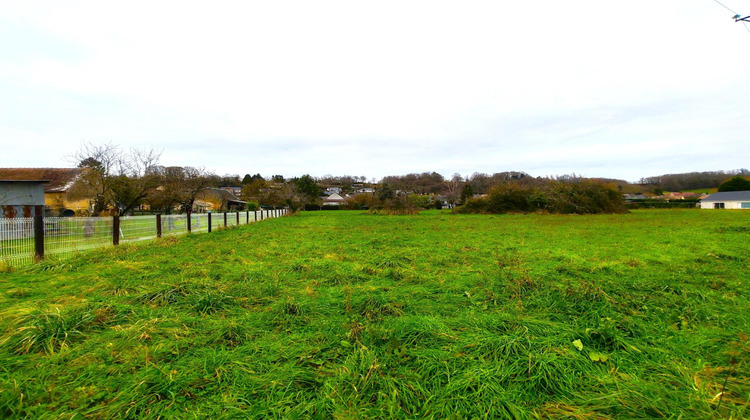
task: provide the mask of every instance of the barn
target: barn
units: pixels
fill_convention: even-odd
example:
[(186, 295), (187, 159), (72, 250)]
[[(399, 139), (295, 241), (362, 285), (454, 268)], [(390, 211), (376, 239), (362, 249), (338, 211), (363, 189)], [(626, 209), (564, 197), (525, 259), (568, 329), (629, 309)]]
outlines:
[(730, 192), (722, 192), (714, 193), (700, 201), (700, 205), (701, 209), (746, 209), (750, 210), (750, 191), (732, 191)]
[(34, 206), (44, 206), (45, 202), (44, 189), (43, 184), (49, 181), (43, 180), (0, 180), (0, 210), (0, 218), (32, 217), (34, 214)]
[(77, 213), (85, 213), (89, 210), (90, 204), (88, 198), (69, 198), (69, 193), (74, 184), (85, 172), (86, 168), (0, 168), (0, 181), (44, 181), (43, 204), (51, 215), (71, 216)]

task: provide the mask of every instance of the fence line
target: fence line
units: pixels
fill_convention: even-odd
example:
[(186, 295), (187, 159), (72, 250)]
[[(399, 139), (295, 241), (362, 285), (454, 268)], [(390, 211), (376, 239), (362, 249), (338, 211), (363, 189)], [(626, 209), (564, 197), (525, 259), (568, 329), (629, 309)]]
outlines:
[(34, 259), (34, 241), (33, 218), (0, 219), (0, 252), (0, 262), (5, 262), (9, 265), (22, 265), (32, 263)]
[[(50, 255), (60, 258), (70, 256), (77, 252), (98, 247), (112, 245), (112, 229), (113, 223), (111, 217), (86, 217), (76, 218), (54, 217), (45, 217), (44, 222), (44, 255)], [(32, 249), (32, 258), (34, 253)]]
[[(17, 267), (30, 264), (47, 256), (59, 258), (69, 257), (84, 250), (115, 245), (120, 243), (146, 240), (169, 235), (187, 234), (189, 226), (192, 233), (202, 233), (282, 216), (289, 213), (287, 209), (223, 213), (133, 216), (112, 217), (41, 217), (42, 209), (37, 209), (37, 217), (0, 219), (0, 266), (4, 265)], [(116, 227), (118, 231), (113, 235)]]

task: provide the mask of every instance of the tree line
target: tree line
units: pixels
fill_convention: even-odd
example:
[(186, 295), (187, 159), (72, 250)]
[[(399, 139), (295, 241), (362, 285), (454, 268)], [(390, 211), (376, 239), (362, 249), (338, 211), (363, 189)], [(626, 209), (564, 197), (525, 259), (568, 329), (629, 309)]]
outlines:
[(308, 175), (287, 180), (281, 175), (274, 175), (267, 179), (258, 174), (248, 175), (241, 179), (236, 175), (220, 176), (203, 168), (184, 166), (164, 166), (159, 163), (161, 153), (154, 150), (131, 149), (126, 151), (111, 143), (103, 144), (84, 143), (73, 157), (79, 168), (85, 169), (67, 194), (70, 200), (89, 200), (91, 204), (91, 215), (98, 216), (105, 212), (121, 215), (128, 214), (144, 204), (148, 205), (151, 211), (169, 214), (174, 211), (183, 212), (191, 211), (199, 197), (210, 188), (231, 187), (242, 187), (240, 197), (256, 207), (262, 205), (275, 207), (286, 206), (295, 211), (306, 204), (320, 201), (321, 190), (316, 180)]
[[(731, 176), (750, 176), (748, 169), (663, 175), (641, 179), (639, 184), (631, 184), (624, 180), (599, 178), (584, 178), (574, 174), (551, 177), (535, 177), (521, 171), (507, 171), (490, 174), (476, 172), (467, 176), (456, 173), (447, 179), (436, 171), (386, 176), (380, 180), (351, 175), (314, 177), (310, 175), (289, 178), (276, 174), (267, 178), (258, 173), (254, 174), (220, 176), (203, 168), (172, 166), (164, 166), (159, 163), (161, 152), (133, 149), (125, 151), (115, 145), (84, 143), (74, 157), (78, 166), (87, 169), (69, 192), (71, 199), (89, 199), (92, 203), (92, 215), (98, 215), (106, 210), (125, 215), (147, 202), (152, 211), (168, 213), (175, 211), (190, 211), (201, 193), (209, 188), (234, 187), (242, 190), (238, 197), (252, 206), (285, 206), (294, 210), (321, 207), (323, 199), (322, 194), (327, 188), (336, 187), (348, 198), (345, 207), (381, 210), (394, 209), (400, 212), (409, 212), (422, 208), (446, 205), (450, 207), (465, 206), (482, 211), (493, 211), (512, 207), (516, 212), (537, 210), (559, 212), (566, 208), (561, 197), (573, 197), (587, 194), (600, 197), (646, 190), (680, 190), (718, 187)], [(607, 198), (605, 207), (619, 211), (619, 206), (609, 208), (611, 199)], [(356, 194), (366, 187), (375, 193)], [(599, 190), (593, 185), (607, 185)]]
[(741, 169), (722, 171), (711, 171), (670, 174), (641, 178), (638, 184), (650, 190), (659, 189), (666, 191), (679, 191), (701, 189), (709, 189), (716, 188), (731, 177), (738, 176), (745, 177), (750, 175), (749, 169)]

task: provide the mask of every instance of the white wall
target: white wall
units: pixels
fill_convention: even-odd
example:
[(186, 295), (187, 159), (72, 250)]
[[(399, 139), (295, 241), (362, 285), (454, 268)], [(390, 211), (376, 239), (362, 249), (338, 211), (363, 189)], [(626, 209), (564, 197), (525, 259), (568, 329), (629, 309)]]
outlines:
[[(742, 202), (740, 201), (726, 201), (724, 202), (725, 206), (725, 209), (737, 209), (750, 210), (750, 209), (746, 208), (742, 209)], [(714, 209), (714, 206), (715, 202), (701, 202), (701, 209)]]

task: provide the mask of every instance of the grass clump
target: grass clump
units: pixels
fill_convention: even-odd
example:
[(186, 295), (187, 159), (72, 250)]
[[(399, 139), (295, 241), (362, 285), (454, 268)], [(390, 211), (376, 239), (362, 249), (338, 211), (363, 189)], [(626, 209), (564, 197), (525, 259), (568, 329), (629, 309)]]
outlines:
[(9, 337), (7, 343), (17, 355), (44, 351), (49, 355), (66, 348), (74, 341), (84, 336), (86, 329), (95, 322), (96, 317), (93, 311), (83, 309), (69, 310), (63, 312), (58, 308), (52, 309), (38, 309), (23, 317), (16, 333)]
[(234, 304), (234, 297), (226, 295), (222, 293), (208, 290), (194, 295), (192, 302), (193, 309), (202, 314), (212, 314), (225, 309)]

